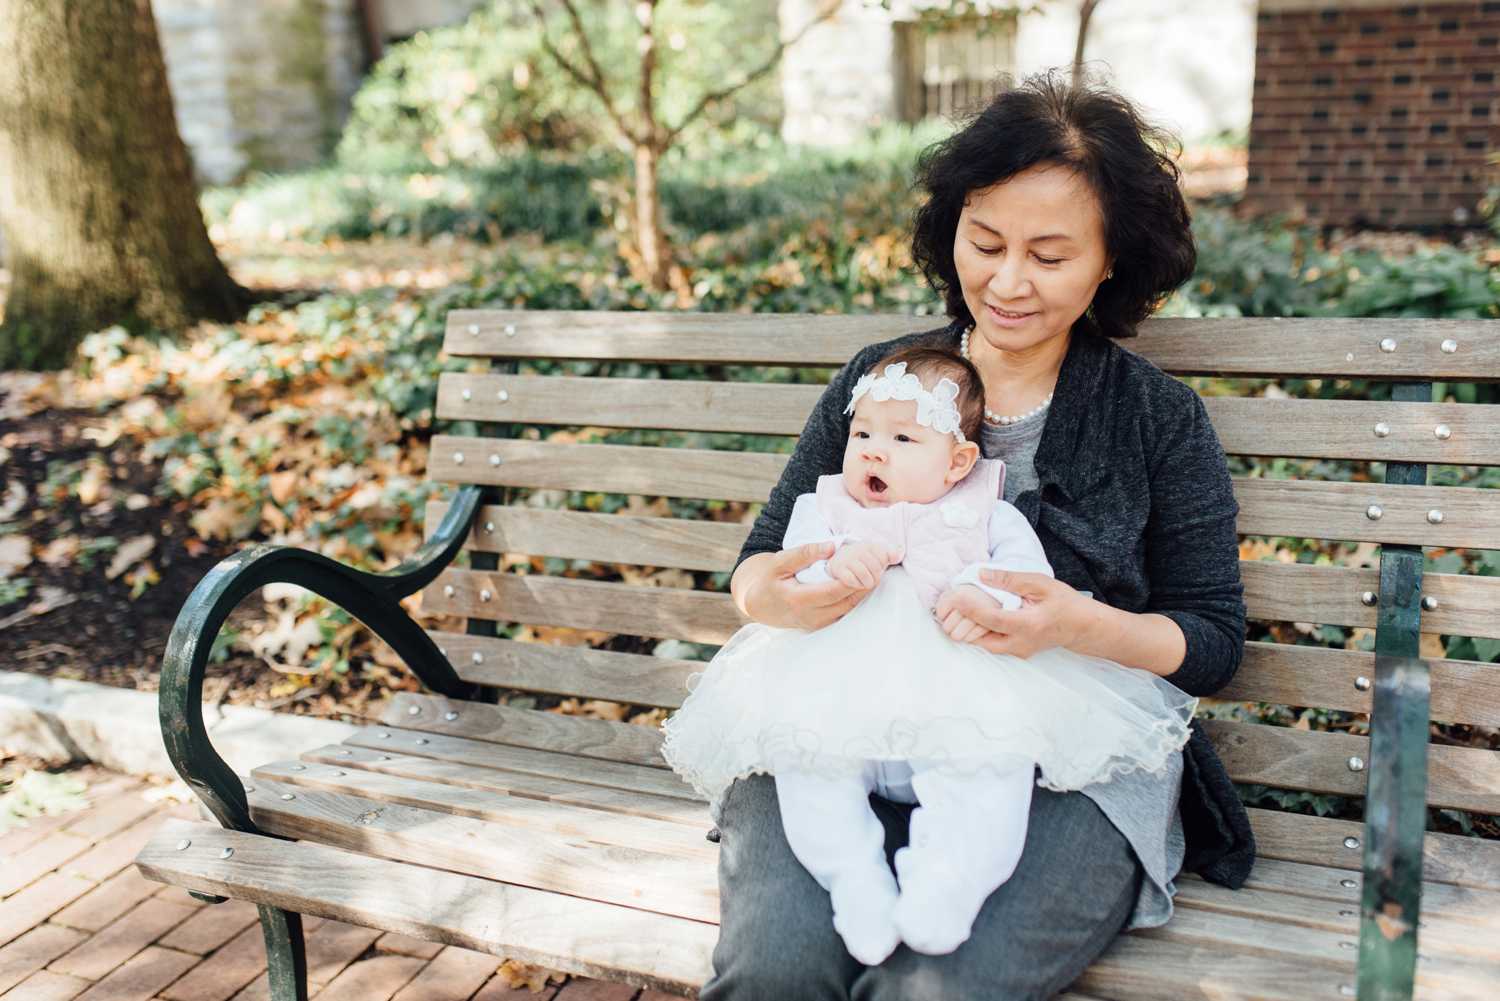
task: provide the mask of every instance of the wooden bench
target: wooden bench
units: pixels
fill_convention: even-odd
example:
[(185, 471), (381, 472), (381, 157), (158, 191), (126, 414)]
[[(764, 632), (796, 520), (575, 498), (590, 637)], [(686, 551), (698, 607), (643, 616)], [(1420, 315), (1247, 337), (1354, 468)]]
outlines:
[[(193, 591), (170, 638), (161, 680), (161, 727), (176, 767), (221, 823), (171, 823), (138, 856), (145, 875), (205, 895), (260, 904), (276, 999), (305, 998), (299, 914), (338, 919), (675, 993), (692, 994), (709, 974), (718, 911), (715, 853), (706, 806), (661, 762), (656, 728), (495, 704), (498, 688), (671, 708), (679, 704), (697, 661), (499, 637), (500, 620), (647, 638), (721, 644), (742, 622), (727, 594), (706, 588), (709, 574), (730, 568), (748, 526), (724, 521), (559, 509), (597, 494), (762, 502), (787, 456), (746, 450), (715, 432), (796, 435), (822, 387), (735, 380), (730, 366), (839, 366), (865, 344), (934, 324), (919, 317), (473, 312), (450, 315), (445, 351), (494, 361), (489, 371), (443, 374), (436, 416), (479, 423), (482, 434), (433, 438), (429, 476), (459, 486), (452, 501), (429, 506), (425, 547), (389, 573), (362, 573), (308, 552), (260, 544), (223, 561)], [(1411, 998), (1477, 998), (1500, 996), (1500, 842), (1428, 832), (1426, 805), (1500, 814), (1500, 752), (1429, 741), (1429, 721), (1500, 727), (1500, 664), (1419, 657), (1421, 632), (1500, 638), (1500, 577), (1423, 572), (1424, 547), (1500, 549), (1500, 491), (1426, 484), (1427, 465), (1500, 465), (1500, 406), (1430, 402), (1430, 382), (1500, 382), (1500, 323), (1456, 320), (1152, 320), (1129, 346), (1174, 374), (1363, 378), (1394, 383), (1391, 401), (1210, 397), (1206, 404), (1229, 454), (1385, 462), (1385, 483), (1237, 477), (1242, 534), (1380, 543), (1378, 569), (1247, 560), (1241, 565), (1251, 619), (1375, 628), (1375, 653), (1254, 641), (1224, 699), (1374, 713), (1373, 737), (1211, 718), (1204, 723), (1236, 782), (1366, 798), (1365, 823), (1251, 808), (1260, 857), (1246, 887), (1234, 892), (1186, 873), (1178, 879), (1177, 913), (1167, 926), (1121, 936), (1072, 988), (1074, 999)], [(199, 709), (206, 662), (217, 630), (238, 601), (273, 580), (300, 584), (350, 611), (394, 648), (432, 693), (394, 697), (381, 721), (345, 741), (260, 767), (243, 784), (209, 746)], [(699, 589), (501, 571), (501, 553), (692, 571)], [(420, 589), (424, 609), (466, 617), (466, 632), (423, 632), (397, 602)], [(549, 426), (638, 429), (635, 445), (548, 440)], [(669, 365), (693, 366), (670, 394), (657, 391)]]

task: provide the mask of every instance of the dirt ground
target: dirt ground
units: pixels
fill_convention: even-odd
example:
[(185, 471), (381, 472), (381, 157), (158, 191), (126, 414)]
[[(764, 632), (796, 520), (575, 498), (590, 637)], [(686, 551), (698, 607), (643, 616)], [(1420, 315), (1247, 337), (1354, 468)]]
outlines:
[[(0, 417), (0, 448), (9, 451), (4, 463), (6, 483), (22, 483), (33, 499), (40, 494), (51, 463), (77, 461), (94, 452), (108, 457), (115, 497), (86, 508), (73, 497), (55, 507), (33, 504), (19, 516), (38, 550), (62, 537), (131, 539), (145, 534), (158, 537), (151, 561), (161, 578), (134, 598), (125, 576), (106, 577), (110, 557), (36, 560), (25, 570), (34, 585), (25, 599), (0, 607), (0, 663), (9, 669), (154, 691), (161, 658), (176, 615), (194, 586), (214, 564), (240, 547), (198, 539), (187, 525), (191, 512), (185, 502), (166, 502), (152, 495), (159, 478), (159, 465), (143, 456), (128, 438), (105, 450), (88, 438), (88, 429), (99, 426), (97, 416), (81, 410)], [(214, 674), (251, 684), (260, 667), (253, 658), (241, 656), (217, 667)], [(0, 385), (0, 416), (12, 413), (5, 407), (6, 390)]]

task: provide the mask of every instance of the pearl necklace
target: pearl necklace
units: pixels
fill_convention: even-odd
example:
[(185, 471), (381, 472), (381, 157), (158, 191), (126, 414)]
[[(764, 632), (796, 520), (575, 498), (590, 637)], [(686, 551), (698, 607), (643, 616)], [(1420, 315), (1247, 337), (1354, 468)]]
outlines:
[[(1025, 413), (1018, 415), (1000, 415), (984, 406), (984, 416), (986, 421), (995, 425), (1006, 426), (1020, 423), (1035, 417), (1047, 410), (1053, 399), (1054, 393), (1049, 393), (1047, 397), (1036, 407)], [(961, 353), (964, 358), (971, 361), (969, 354), (969, 329), (965, 329), (961, 336)]]

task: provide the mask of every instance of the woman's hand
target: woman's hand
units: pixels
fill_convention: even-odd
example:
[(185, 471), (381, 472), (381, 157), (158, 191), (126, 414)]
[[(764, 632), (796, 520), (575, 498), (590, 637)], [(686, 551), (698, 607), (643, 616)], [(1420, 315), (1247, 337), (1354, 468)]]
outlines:
[(741, 612), (755, 621), (782, 628), (817, 629), (838, 620), (871, 593), (869, 589), (853, 588), (836, 580), (815, 584), (803, 584), (794, 578), (797, 572), (834, 554), (833, 542), (813, 543), (776, 553), (762, 553), (748, 558), (739, 565), (731, 580), (731, 591)]
[(1044, 574), (982, 570), (979, 575), (984, 584), (1019, 595), (1023, 603), (1021, 609), (1009, 610), (979, 588), (967, 584), (950, 589), (941, 596), (933, 612), (949, 636), (960, 642), (971, 642), (991, 652), (1026, 657), (1050, 647), (1065, 647), (1079, 652), (1091, 645), (1086, 636), (1095, 623), (1094, 606), (1099, 604), (1060, 581)]

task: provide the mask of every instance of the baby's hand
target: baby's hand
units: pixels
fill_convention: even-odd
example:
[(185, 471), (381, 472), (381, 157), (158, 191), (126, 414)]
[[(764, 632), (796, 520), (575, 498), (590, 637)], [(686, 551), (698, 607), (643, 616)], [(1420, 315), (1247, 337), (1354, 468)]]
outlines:
[[(985, 635), (989, 630), (965, 616), (955, 608), (950, 610), (940, 618), (940, 624), (947, 635), (957, 643), (972, 643)], [(944, 599), (957, 592), (968, 589), (978, 593), (987, 599), (992, 600), (983, 590), (970, 584), (963, 584), (946, 592), (939, 601), (939, 608), (945, 605)]]
[(859, 542), (841, 546), (828, 562), (828, 572), (836, 580), (848, 587), (868, 590), (874, 588), (879, 582), (885, 569), (892, 561), (892, 555), (886, 546), (871, 542)]

